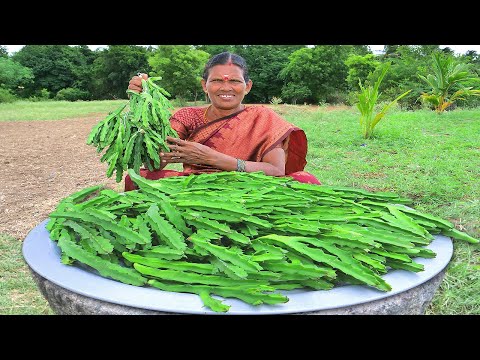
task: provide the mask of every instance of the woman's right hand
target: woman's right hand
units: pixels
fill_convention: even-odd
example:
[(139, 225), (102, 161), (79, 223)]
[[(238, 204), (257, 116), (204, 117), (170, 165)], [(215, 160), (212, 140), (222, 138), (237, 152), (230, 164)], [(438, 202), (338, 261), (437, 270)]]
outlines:
[(142, 78), (145, 80), (149, 79), (147, 74), (141, 74), (140, 73), (141, 77), (137, 75), (132, 77), (129, 83), (128, 89), (133, 91), (139, 93), (142, 91)]

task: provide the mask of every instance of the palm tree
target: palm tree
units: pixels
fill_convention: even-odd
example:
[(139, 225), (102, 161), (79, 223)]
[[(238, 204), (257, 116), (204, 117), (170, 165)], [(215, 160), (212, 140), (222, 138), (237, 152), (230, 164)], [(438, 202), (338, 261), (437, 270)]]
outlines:
[[(479, 81), (479, 77), (473, 76), (469, 73), (468, 65), (464, 63), (455, 64), (454, 59), (452, 55), (446, 55), (436, 51), (432, 56), (433, 60), (433, 74), (428, 74), (426, 77), (419, 74), (418, 76), (428, 84), (432, 89), (430, 93), (421, 93), (421, 100), (434, 106), (436, 113), (442, 113), (445, 109), (453, 104), (457, 99), (465, 100), (467, 96), (480, 96), (480, 90), (476, 90), (471, 87), (465, 87), (463, 83), (473, 81)], [(461, 87), (456, 91), (450, 96), (455, 87)]]

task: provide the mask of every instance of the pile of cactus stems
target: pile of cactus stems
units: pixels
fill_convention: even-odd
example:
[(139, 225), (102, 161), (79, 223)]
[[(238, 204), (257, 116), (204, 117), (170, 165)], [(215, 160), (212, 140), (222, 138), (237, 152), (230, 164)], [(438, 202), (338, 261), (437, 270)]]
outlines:
[(294, 289), (325, 290), (348, 284), (364, 285), (387, 293), (392, 287), (381, 277), (391, 270), (400, 269), (416, 272), (423, 271), (425, 267), (415, 258), (433, 258), (437, 255), (427, 247), (438, 233), (475, 244), (480, 241), (458, 230), (449, 221), (412, 209), (410, 200), (392, 193), (367, 191), (360, 189), (300, 183), (288, 177), (267, 176), (262, 173), (223, 172), (167, 178), (157, 181), (144, 179), (131, 168), (128, 173), (139, 189), (122, 193), (98, 186), (86, 188), (62, 200), (51, 214), (47, 227), (51, 237), (61, 249), (63, 263), (73, 265), (79, 262), (97, 271), (102, 276), (135, 286), (151, 286), (163, 291), (198, 294), (206, 307), (216, 312), (227, 312), (231, 306), (224, 303), (226, 298), (235, 298), (252, 305), (287, 303), (289, 299), (285, 291)]

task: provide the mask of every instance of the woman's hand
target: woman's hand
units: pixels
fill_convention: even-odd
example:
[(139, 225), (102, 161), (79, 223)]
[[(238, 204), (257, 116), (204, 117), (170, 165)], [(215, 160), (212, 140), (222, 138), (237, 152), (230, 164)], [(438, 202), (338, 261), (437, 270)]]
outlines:
[(164, 152), (160, 153), (161, 161), (166, 164), (171, 163), (199, 164), (202, 165), (210, 165), (216, 151), (205, 145), (168, 136), (167, 139), (171, 152)]
[(142, 91), (142, 78), (145, 80), (149, 79), (147, 74), (141, 74), (140, 73), (141, 77), (137, 75), (132, 77), (129, 83), (128, 89), (133, 91), (139, 93)]
[[(207, 165), (225, 171), (233, 171), (237, 170), (237, 159), (231, 156), (219, 152), (205, 145), (172, 137), (167, 138), (171, 152), (164, 152), (160, 153), (162, 168), (170, 163), (178, 163), (202, 165)], [(279, 176), (285, 176), (285, 151), (281, 148), (275, 148), (265, 154), (261, 162), (247, 161), (245, 171), (250, 172), (263, 171), (266, 175)]]

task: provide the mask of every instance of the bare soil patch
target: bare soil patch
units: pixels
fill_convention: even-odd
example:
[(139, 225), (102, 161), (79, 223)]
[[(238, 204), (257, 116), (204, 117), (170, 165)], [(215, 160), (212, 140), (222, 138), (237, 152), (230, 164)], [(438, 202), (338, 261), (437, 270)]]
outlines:
[(123, 191), (124, 182), (116, 183), (114, 177), (106, 178), (107, 163), (100, 163), (101, 154), (97, 154), (95, 147), (86, 144), (87, 137), (93, 127), (103, 116), (47, 121), (28, 121), (0, 122), (0, 232), (21, 240), (25, 238), (30, 230), (48, 217), (49, 213), (53, 211), (61, 199), (86, 187), (100, 184), (117, 191)]

